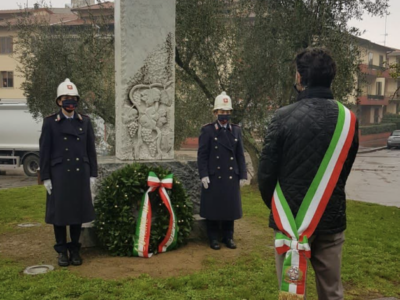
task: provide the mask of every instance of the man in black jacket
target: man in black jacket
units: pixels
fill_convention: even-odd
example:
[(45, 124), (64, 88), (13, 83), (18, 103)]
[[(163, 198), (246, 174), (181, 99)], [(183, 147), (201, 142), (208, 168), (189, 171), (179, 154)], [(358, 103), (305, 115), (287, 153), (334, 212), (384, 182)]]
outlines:
[[(273, 201), (274, 193), (278, 183), (290, 210), (295, 219), (302, 204), (329, 148), (339, 121), (339, 112), (341, 105), (335, 101), (330, 88), (336, 72), (336, 64), (325, 49), (305, 49), (296, 56), (296, 90), (299, 92), (297, 102), (277, 110), (268, 129), (260, 159), (258, 178), (260, 191), (264, 202), (271, 210), (269, 226), (279, 234), (281, 224), (277, 224), (277, 215), (273, 215), (272, 211), (276, 212)], [(337, 164), (339, 168), (338, 178), (334, 182), (325, 208), (322, 212), (318, 224), (312, 234), (308, 239), (308, 244), (311, 248), (311, 263), (315, 271), (318, 299), (335, 300), (343, 299), (343, 289), (340, 275), (341, 271), (341, 255), (344, 238), (343, 232), (346, 228), (346, 204), (345, 185), (350, 172), (358, 150), (358, 126), (353, 114), (344, 108), (353, 119), (353, 123), (348, 127), (352, 135), (348, 135), (348, 149), (343, 155), (343, 162)], [(276, 253), (276, 265), (278, 278), (281, 289), (286, 277), (295, 278), (296, 270), (281, 269), (286, 255)], [(289, 280), (286, 284), (297, 284)], [(282, 280), (282, 271), (284, 276)]]

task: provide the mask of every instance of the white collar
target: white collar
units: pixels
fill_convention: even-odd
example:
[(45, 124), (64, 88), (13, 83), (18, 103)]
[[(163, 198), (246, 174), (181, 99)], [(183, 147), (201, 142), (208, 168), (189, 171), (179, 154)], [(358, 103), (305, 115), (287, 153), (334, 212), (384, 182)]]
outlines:
[(75, 111), (74, 113), (71, 117), (67, 116), (62, 112), (62, 113), (65, 117), (67, 119), (73, 119), (75, 114)]

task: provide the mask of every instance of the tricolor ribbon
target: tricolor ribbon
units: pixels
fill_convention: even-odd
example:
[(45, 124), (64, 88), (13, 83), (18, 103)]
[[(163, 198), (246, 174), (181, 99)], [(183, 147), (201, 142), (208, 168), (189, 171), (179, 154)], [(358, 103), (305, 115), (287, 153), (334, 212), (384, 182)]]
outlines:
[(150, 258), (153, 254), (149, 253), (149, 249), (151, 226), (152, 211), (149, 197), (149, 193), (153, 192), (158, 189), (161, 198), (164, 204), (168, 209), (170, 216), (169, 224), (166, 236), (165, 237), (158, 247), (158, 252), (165, 252), (175, 248), (177, 241), (177, 222), (176, 215), (171, 204), (171, 201), (166, 190), (166, 189), (172, 189), (173, 185), (173, 174), (170, 174), (161, 180), (157, 176), (154, 172), (149, 172), (147, 183), (149, 187), (143, 197), (136, 226), (136, 230), (133, 250), (134, 256)]
[(339, 112), (336, 127), (331, 142), (314, 179), (304, 198), (296, 217), (294, 217), (278, 181), (272, 200), (272, 213), (276, 224), (279, 230), (275, 237), (275, 247), (278, 254), (282, 254), (286, 253), (282, 271), (282, 278), (280, 290), (279, 299), (283, 300), (290, 299), (304, 299), (307, 267), (307, 258), (311, 258), (311, 251), (308, 241), (309, 237), (313, 234), (320, 220), (331, 197), (338, 180), (352, 143), (355, 131), (355, 125), (356, 119), (353, 113), (341, 104), (337, 102)]

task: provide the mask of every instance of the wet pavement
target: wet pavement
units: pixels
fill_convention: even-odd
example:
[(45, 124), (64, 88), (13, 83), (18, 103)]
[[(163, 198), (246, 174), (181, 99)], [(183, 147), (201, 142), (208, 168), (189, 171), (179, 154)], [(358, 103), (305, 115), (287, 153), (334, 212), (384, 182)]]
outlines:
[[(23, 170), (22, 166), (18, 168), (11, 166), (5, 166), (1, 165), (0, 168), (0, 189), (13, 188), (30, 186), (38, 184), (37, 183), (37, 178), (35, 177), (30, 177), (26, 176)], [(3, 175), (4, 173), (5, 171), (5, 175)]]
[(347, 183), (346, 190), (347, 198), (360, 201), (380, 204), (390, 206), (395, 206), (400, 207), (400, 149), (383, 149), (381, 150), (369, 153), (359, 153), (357, 157)]

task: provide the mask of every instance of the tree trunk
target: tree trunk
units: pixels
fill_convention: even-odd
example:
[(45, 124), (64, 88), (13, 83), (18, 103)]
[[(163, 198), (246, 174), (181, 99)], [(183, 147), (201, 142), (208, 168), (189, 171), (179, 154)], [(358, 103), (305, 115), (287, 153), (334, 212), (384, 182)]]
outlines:
[(258, 173), (259, 155), (260, 151), (255, 143), (254, 139), (251, 136), (248, 132), (243, 129), (243, 142), (245, 150), (248, 152), (252, 163), (253, 169), (252, 180), (251, 178), (250, 184), (254, 186), (258, 184), (258, 179), (257, 177)]

